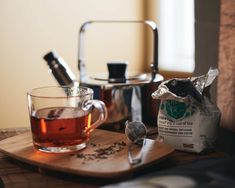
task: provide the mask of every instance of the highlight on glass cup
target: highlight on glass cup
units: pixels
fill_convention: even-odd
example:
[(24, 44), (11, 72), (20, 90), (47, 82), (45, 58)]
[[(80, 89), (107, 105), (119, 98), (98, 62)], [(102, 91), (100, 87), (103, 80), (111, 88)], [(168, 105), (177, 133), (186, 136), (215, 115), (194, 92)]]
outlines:
[[(104, 103), (102, 101), (93, 99), (93, 90), (87, 87), (75, 86), (71, 87), (67, 86), (51, 86), (47, 87), (36, 88), (27, 93), (31, 128), (34, 147), (41, 151), (52, 153), (73, 152), (85, 148), (89, 140), (91, 132), (105, 121), (107, 117), (107, 110)], [(95, 108), (99, 113), (98, 117), (94, 123), (91, 120), (92, 113)]]

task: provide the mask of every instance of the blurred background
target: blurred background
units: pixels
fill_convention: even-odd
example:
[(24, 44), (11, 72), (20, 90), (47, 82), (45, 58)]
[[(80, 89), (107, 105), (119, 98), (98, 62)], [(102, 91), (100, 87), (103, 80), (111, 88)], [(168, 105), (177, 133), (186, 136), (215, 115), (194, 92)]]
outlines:
[[(159, 34), (159, 66), (160, 72), (165, 78), (178, 77), (184, 77), (205, 74), (211, 66), (217, 67), (218, 61), (218, 42), (219, 20), (219, 1), (200, 0), (196, 1), (192, 0), (104, 0), (72, 0), (68, 1), (62, 0), (22, 0), (18, 1), (12, 0), (0, 0), (0, 82), (1, 86), (0, 107), (0, 128), (17, 127), (28, 127), (29, 123), (26, 92), (36, 87), (58, 84), (50, 72), (46, 63), (42, 57), (51, 50), (56, 50), (59, 55), (66, 61), (74, 73), (79, 79), (79, 72), (77, 68), (78, 48), (78, 35), (80, 26), (86, 21), (93, 20), (145, 20), (149, 19), (154, 21), (158, 24)], [(85, 52), (89, 74), (96, 72), (107, 72), (105, 64), (107, 61), (118, 60), (127, 60), (129, 63), (128, 71), (133, 72), (148, 72), (153, 53), (152, 44), (152, 34), (146, 27), (133, 25), (113, 26), (102, 25), (99, 27), (90, 27), (86, 35)], [(213, 98), (216, 101), (216, 91), (214, 87)]]

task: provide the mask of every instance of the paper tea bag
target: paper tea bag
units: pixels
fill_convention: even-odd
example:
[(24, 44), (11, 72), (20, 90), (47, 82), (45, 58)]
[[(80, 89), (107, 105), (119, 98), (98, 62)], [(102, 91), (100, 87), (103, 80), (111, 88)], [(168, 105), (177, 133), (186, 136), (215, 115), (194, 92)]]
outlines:
[(220, 121), (220, 112), (217, 106), (211, 102), (205, 94), (207, 89), (212, 83), (218, 74), (218, 69), (210, 69), (207, 74), (202, 76), (185, 79), (173, 79), (162, 82), (159, 86), (158, 90), (152, 93), (152, 99), (161, 99), (158, 116), (158, 131), (159, 135), (165, 142), (169, 144), (173, 147), (178, 150), (200, 153), (201, 152), (208, 149), (212, 149), (215, 147), (216, 135), (216, 131), (219, 125)]

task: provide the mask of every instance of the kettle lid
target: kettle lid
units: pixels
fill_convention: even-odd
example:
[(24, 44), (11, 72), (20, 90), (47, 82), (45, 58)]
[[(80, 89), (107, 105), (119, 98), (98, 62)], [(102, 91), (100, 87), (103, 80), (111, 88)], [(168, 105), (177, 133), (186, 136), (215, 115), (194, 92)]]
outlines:
[(108, 75), (106, 74), (101, 74), (94, 76), (90, 76), (90, 78), (95, 80), (100, 81), (106, 82), (110, 84), (129, 84), (133, 82), (137, 83), (149, 80), (148, 75), (146, 74), (137, 74), (127, 75), (126, 71), (128, 64), (128, 62), (126, 61), (113, 61), (107, 63)]
[(127, 61), (113, 61), (107, 63), (108, 74), (102, 73), (93, 74), (93, 76), (86, 77), (84, 84), (89, 85), (106, 87), (108, 88), (118, 86), (123, 86), (138, 85), (147, 84), (151, 82), (160, 82), (164, 79), (161, 75), (157, 74), (156, 73), (153, 80), (153, 75), (148, 73), (134, 74), (127, 74), (126, 71), (128, 63)]

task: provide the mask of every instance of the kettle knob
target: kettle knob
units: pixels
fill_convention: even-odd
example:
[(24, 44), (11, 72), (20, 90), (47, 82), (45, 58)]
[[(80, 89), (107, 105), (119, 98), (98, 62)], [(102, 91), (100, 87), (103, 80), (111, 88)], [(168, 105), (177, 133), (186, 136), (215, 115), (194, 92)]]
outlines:
[(124, 61), (124, 62), (119, 61), (117, 62), (108, 62), (107, 65), (109, 76), (109, 82), (114, 83), (122, 83), (126, 82), (126, 71), (127, 65), (128, 63)]

